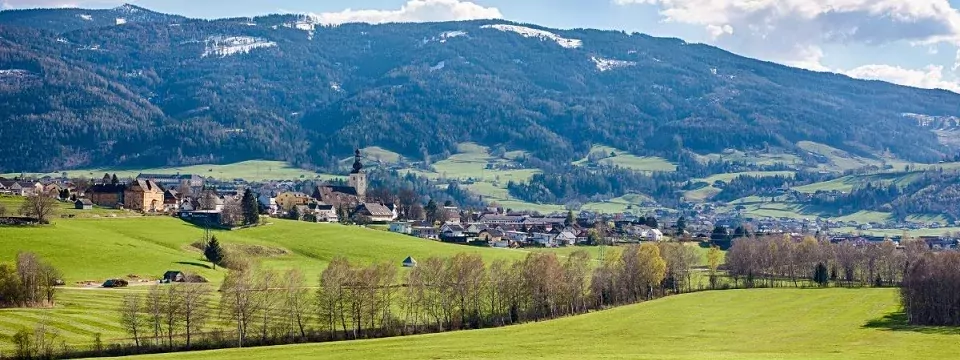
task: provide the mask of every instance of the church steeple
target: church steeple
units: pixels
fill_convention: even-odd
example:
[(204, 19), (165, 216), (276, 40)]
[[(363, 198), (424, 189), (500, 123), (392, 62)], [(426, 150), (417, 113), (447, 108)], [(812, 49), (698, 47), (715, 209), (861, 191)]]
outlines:
[(355, 152), (355, 161), (353, 165), (353, 169), (352, 174), (356, 174), (361, 172), (363, 168), (363, 165), (361, 161), (361, 154), (359, 149), (358, 148)]
[(353, 169), (350, 174), (348, 182), (350, 186), (354, 187), (358, 198), (361, 202), (365, 201), (365, 194), (367, 187), (367, 180), (365, 172), (363, 170), (363, 165), (361, 161), (361, 154), (359, 148), (355, 152), (355, 161), (353, 165)]

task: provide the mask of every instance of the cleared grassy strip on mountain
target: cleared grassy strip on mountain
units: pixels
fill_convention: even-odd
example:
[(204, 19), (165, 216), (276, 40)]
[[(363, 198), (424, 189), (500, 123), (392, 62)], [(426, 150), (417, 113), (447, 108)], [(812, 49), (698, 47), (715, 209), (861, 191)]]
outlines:
[(689, 201), (703, 201), (708, 200), (720, 193), (723, 190), (714, 186), (717, 181), (728, 182), (740, 176), (763, 177), (785, 176), (792, 177), (796, 174), (790, 171), (768, 171), (758, 172), (744, 172), (717, 174), (704, 178), (691, 180), (691, 183), (704, 183), (708, 185), (684, 192), (683, 197)]
[[(594, 145), (591, 149), (590, 154), (585, 158), (573, 163), (576, 165), (583, 165), (594, 164), (606, 166), (617, 166), (628, 169), (638, 171), (653, 172), (657, 171), (672, 172), (677, 170), (677, 166), (660, 157), (640, 157), (612, 147), (599, 145)], [(599, 160), (591, 160), (592, 157)]]
[[(106, 168), (65, 170), (61, 172), (45, 173), (31, 173), (25, 175), (41, 177), (46, 176), (61, 177), (64, 171), (69, 178), (84, 177), (95, 179), (100, 179), (104, 173), (116, 174), (120, 178), (135, 177), (140, 173), (157, 174), (193, 174), (227, 180), (236, 179), (243, 179), (247, 181), (282, 180), (311, 179), (331, 179), (340, 177), (334, 175), (322, 174), (294, 167), (283, 161), (250, 160), (231, 164), (204, 164), (188, 166), (152, 168)], [(9, 178), (22, 175), (18, 173), (0, 175)]]
[(736, 290), (687, 294), (580, 316), (504, 328), (363, 341), (173, 354), (143, 357), (143, 359), (258, 359), (262, 358), (305, 359), (438, 358), (475, 359), (720, 359), (875, 359), (882, 358), (911, 359), (953, 358), (956, 354), (955, 344), (960, 337), (955, 329), (904, 329), (888, 317), (898, 309), (896, 291), (892, 289), (806, 289), (772, 289), (768, 290)]

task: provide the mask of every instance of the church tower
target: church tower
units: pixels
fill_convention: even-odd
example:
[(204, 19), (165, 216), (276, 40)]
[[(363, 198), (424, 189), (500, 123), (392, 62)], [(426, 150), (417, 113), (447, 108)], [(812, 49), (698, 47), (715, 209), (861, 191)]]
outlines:
[(355, 188), (358, 197), (361, 202), (365, 202), (365, 193), (367, 189), (367, 180), (365, 172), (363, 170), (363, 165), (361, 161), (361, 154), (359, 148), (355, 152), (355, 161), (353, 165), (353, 169), (349, 176), (349, 186)]

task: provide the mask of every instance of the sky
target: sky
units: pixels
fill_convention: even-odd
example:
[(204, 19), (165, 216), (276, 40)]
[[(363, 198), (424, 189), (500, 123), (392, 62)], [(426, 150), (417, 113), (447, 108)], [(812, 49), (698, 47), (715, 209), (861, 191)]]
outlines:
[(365, 22), (369, 23), (439, 21), (499, 18), (557, 28), (592, 28), (622, 30), (666, 37), (677, 37), (690, 42), (711, 44), (742, 55), (812, 70), (836, 72), (863, 79), (874, 79), (923, 88), (940, 88), (960, 92), (960, 0), (313, 0), (125, 0), (0, 0), (0, 8), (71, 7), (97, 8), (112, 7), (127, 2), (157, 11), (199, 18), (245, 17), (276, 13), (295, 13), (314, 14), (328, 23)]

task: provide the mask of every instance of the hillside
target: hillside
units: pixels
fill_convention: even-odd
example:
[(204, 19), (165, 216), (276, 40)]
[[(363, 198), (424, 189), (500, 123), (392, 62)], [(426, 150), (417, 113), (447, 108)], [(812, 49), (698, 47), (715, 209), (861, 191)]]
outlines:
[(809, 141), (869, 160), (882, 153), (912, 161), (936, 162), (954, 151), (938, 141), (938, 135), (953, 128), (916, 121), (917, 116), (945, 120), (960, 115), (960, 95), (940, 90), (924, 90), (807, 71), (741, 57), (713, 47), (638, 34), (584, 29), (560, 30), (501, 21), (325, 26), (307, 15), (272, 15), (248, 19), (194, 20), (127, 6), (109, 10), (60, 9), (0, 11), (0, 103), (9, 110), (0, 115), (0, 152), (30, 155), (0, 161), (0, 172), (43, 171), (112, 166), (147, 167), (269, 159), (333, 168), (355, 147), (379, 147), (411, 159), (443, 159), (465, 141), (527, 153), (529, 157), (559, 165), (581, 160), (598, 144), (634, 155), (621, 159), (626, 166), (664, 168), (664, 162), (643, 162), (656, 156), (677, 165), (680, 156), (771, 148), (790, 153), (806, 153), (800, 142)]
[[(138, 218), (58, 219), (53, 226), (38, 228), (3, 228), (0, 232), (0, 259), (13, 259), (19, 251), (28, 250), (36, 253), (63, 271), (65, 280), (68, 284), (89, 280), (98, 282), (111, 278), (132, 275), (155, 279), (170, 269), (195, 272), (214, 282), (219, 282), (224, 272), (209, 269), (200, 252), (190, 246), (202, 238), (204, 230), (174, 218), (164, 217), (136, 217)], [(457, 246), (369, 229), (328, 224), (312, 224), (281, 220), (272, 220), (270, 225), (245, 230), (213, 233), (226, 247), (246, 257), (259, 259), (267, 267), (287, 269), (293, 267), (300, 268), (309, 279), (317, 278), (328, 262), (338, 255), (360, 262), (394, 261), (398, 266), (405, 257), (425, 258), (431, 256), (450, 256), (463, 252), (477, 252), (488, 258), (517, 258), (525, 254), (518, 251)]]
[(188, 353), (141, 357), (145, 359), (250, 359), (269, 358), (302, 359), (439, 358), (475, 359), (732, 359), (925, 359), (954, 357), (958, 333), (954, 330), (904, 328), (887, 317), (897, 310), (896, 291), (889, 289), (870, 289), (737, 290), (687, 294), (580, 316), (504, 328), (363, 341)]

